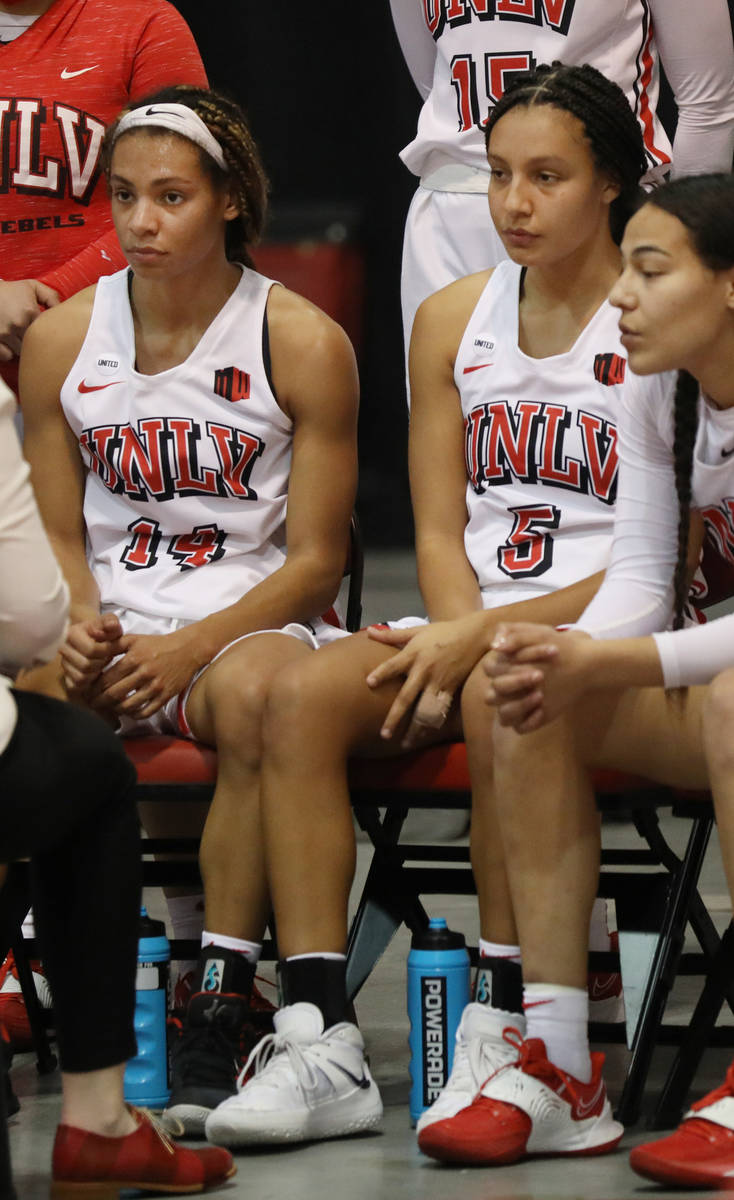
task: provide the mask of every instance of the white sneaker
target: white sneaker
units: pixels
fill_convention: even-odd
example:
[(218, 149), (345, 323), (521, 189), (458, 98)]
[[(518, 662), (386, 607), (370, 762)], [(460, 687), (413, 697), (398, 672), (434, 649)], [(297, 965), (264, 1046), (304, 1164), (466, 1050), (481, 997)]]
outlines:
[(525, 1032), (525, 1019), (523, 1015), (505, 1012), (482, 1004), (471, 1002), (464, 1010), (456, 1035), (452, 1069), (448, 1080), (437, 1099), (419, 1118), (416, 1127), (417, 1135), (434, 1122), (454, 1117), (460, 1111), (470, 1105), (488, 1078), (501, 1067), (518, 1059), (517, 1047), (506, 1041), (503, 1036), (505, 1029), (514, 1029), (522, 1039)]
[(365, 1062), (363, 1038), (354, 1024), (342, 1022), (325, 1031), (322, 1014), (315, 1005), (303, 1002), (284, 1007), (274, 1015), (275, 1033), (265, 1036), (252, 1052), (238, 1080), (238, 1094), (223, 1101), (206, 1119), (206, 1137), (214, 1144), (228, 1146), (283, 1143), (352, 1135), (378, 1126), (383, 1110), (379, 1093)]

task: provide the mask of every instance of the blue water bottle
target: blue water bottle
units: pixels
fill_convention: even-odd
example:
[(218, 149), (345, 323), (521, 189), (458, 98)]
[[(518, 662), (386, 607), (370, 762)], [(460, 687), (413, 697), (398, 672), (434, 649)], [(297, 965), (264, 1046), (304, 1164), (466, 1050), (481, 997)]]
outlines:
[(412, 1124), (416, 1123), (422, 1112), (434, 1102), (448, 1079), (453, 1061), (455, 1035), (464, 1009), (470, 999), (470, 961), (463, 934), (448, 929), (444, 918), (431, 919), (427, 930), (413, 935), (408, 961), (407, 979), (408, 1011), (411, 1024), (409, 1043), (411, 1053), (410, 1068), (412, 1083), (410, 1094), (410, 1115)]
[(134, 1023), (138, 1052), (136, 1057), (127, 1063), (124, 1078), (124, 1095), (126, 1100), (136, 1105), (156, 1109), (163, 1109), (169, 1100), (170, 1090), (166, 1025), (167, 1019), (170, 948), (163, 921), (151, 919), (143, 906), (140, 917)]

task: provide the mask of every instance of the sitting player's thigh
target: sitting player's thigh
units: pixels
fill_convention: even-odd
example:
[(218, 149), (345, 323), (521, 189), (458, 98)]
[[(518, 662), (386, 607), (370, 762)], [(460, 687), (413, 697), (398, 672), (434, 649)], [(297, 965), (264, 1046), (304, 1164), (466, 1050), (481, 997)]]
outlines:
[(185, 701), (184, 710), (186, 720), (195, 739), (211, 745), (219, 745), (223, 739), (245, 740), (259, 728), (265, 701), (274, 676), (287, 665), (299, 659), (313, 655), (314, 647), (298, 637), (275, 630), (245, 636), (223, 650), (195, 681)]
[[(374, 688), (367, 686), (367, 677), (377, 666), (395, 656), (397, 650), (373, 639), (364, 630), (323, 647), (310, 660), (302, 660), (280, 673), (274, 684), (269, 698), (266, 734), (270, 745), (294, 748), (297, 740), (313, 752), (317, 744), (331, 754), (394, 755), (403, 751), (402, 738), (410, 720), (409, 713), (389, 740), (381, 739), (380, 732), (385, 718), (403, 683), (403, 677), (388, 681)], [(452, 735), (448, 722), (441, 729), (427, 732), (426, 742), (441, 740)]]
[(694, 687), (669, 692), (661, 687), (628, 688), (618, 692), (600, 691), (586, 694), (574, 713), (574, 731), (581, 758), (589, 766), (608, 767), (635, 773), (662, 783), (688, 788), (704, 788), (708, 786), (708, 776), (702, 743), (702, 708), (707, 691), (706, 687)]

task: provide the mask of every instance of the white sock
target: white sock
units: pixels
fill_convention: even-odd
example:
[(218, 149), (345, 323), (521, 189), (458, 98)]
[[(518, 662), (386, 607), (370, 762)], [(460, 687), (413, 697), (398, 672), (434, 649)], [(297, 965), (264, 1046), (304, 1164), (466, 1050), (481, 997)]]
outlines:
[(285, 961), (290, 962), (303, 959), (316, 958), (335, 961), (346, 961), (346, 955), (342, 953), (325, 952), (312, 952), (288, 956)]
[(586, 990), (559, 985), (540, 983), (524, 984), (523, 1003), (526, 1019), (526, 1039), (539, 1038), (544, 1042), (548, 1058), (553, 1064), (583, 1083), (588, 1083), (591, 1078), (591, 1065), (588, 1038), (588, 994)]
[(519, 945), (510, 945), (495, 943), (480, 937), (478, 944), (479, 953), (480, 957), (493, 957), (515, 962), (521, 962), (521, 949)]
[(242, 954), (249, 962), (256, 964), (259, 960), (263, 944), (254, 942), (204, 930), (201, 936), (201, 943), (202, 949), (211, 944)]

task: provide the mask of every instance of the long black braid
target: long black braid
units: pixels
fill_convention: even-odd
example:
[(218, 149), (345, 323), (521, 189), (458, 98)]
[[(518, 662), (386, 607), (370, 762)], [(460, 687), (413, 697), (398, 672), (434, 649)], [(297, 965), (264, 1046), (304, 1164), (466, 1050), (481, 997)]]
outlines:
[(677, 559), (673, 577), (674, 595), (674, 629), (682, 628), (684, 620), (684, 609), (689, 588), (688, 549), (691, 503), (691, 483), (694, 447), (698, 423), (698, 400), (699, 386), (697, 380), (686, 371), (682, 370), (678, 372), (674, 401), (674, 439), (673, 448), (675, 481), (679, 507)]
[(240, 209), (238, 217), (226, 224), (225, 249), (228, 260), (242, 262), (249, 267), (253, 265), (249, 248), (257, 244), (262, 234), (266, 218), (268, 184), (258, 151), (241, 108), (227, 96), (211, 90), (185, 85), (173, 85), (160, 90), (130, 105), (106, 131), (102, 150), (104, 172), (109, 177), (112, 150), (120, 117), (130, 109), (154, 104), (177, 103), (187, 105), (201, 118), (221, 147), (228, 169), (226, 174), (205, 151), (198, 148), (202, 167), (218, 187), (232, 187)]
[(615, 242), (619, 245), (626, 222), (641, 200), (639, 181), (647, 166), (641, 129), (622, 90), (590, 65), (568, 66), (556, 61), (549, 65), (540, 65), (531, 72), (519, 75), (511, 82), (503, 96), (490, 112), (486, 127), (487, 146), (494, 126), (507, 112), (519, 106), (547, 105), (567, 112), (578, 119), (583, 127), (596, 167), (611, 177), (621, 190), (610, 206), (610, 231)]

